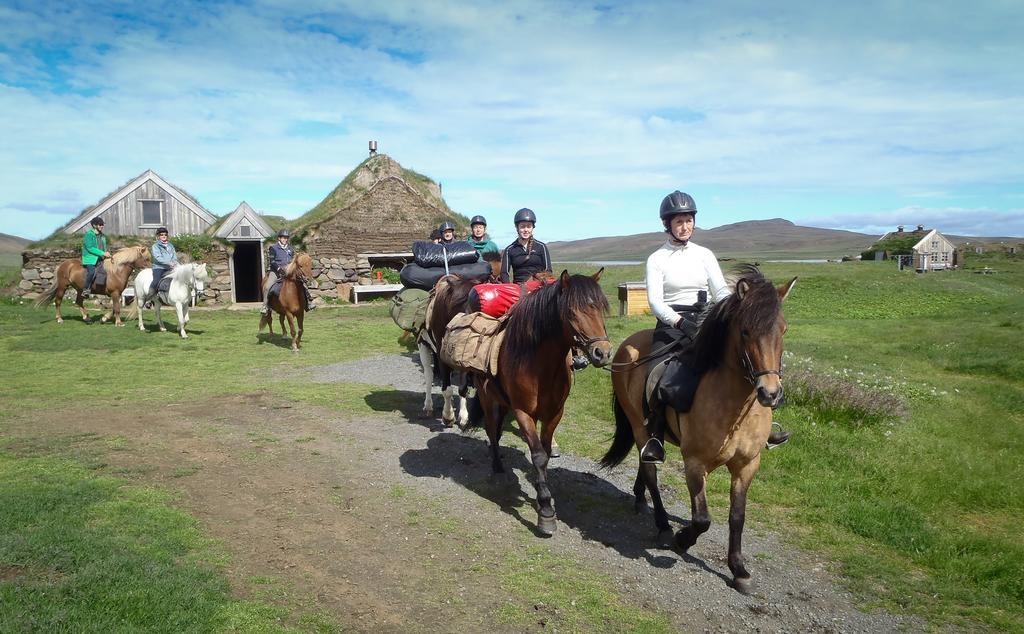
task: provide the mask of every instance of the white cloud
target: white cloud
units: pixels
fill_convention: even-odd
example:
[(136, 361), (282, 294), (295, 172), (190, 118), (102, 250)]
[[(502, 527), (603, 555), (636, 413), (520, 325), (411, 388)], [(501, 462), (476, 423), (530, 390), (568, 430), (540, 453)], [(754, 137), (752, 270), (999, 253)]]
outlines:
[[(806, 188), (828, 209), (830, 191), (862, 186), (891, 191), (897, 206), (904, 191), (935, 192), (935, 205), (954, 204), (958, 188), (989, 184), (1004, 196), (1022, 189), (1024, 81), (1016, 66), (1022, 52), (1013, 5), (976, 2), (959, 14), (946, 4), (790, 4), (767, 12), (759, 3), (692, 4), (649, 2), (600, 9), (556, 3), (427, 4), (412, 2), (307, 4), (301, 11), (286, 2), (181, 7), (188, 22), (147, 11), (139, 20), (81, 7), (40, 5), (36, 14), (0, 8), (0, 37), (14, 53), (0, 56), (0, 119), (5, 142), (0, 151), (0, 209), (18, 200), (51, 206), (53, 189), (73, 186), (87, 205), (147, 167), (184, 186), (215, 212), (231, 211), (240, 199), (294, 216), (306, 209), (273, 209), (279, 202), (319, 200), (365, 155), (365, 142), (373, 137), (394, 158), (445, 183), (449, 201), (473, 209), (516, 209), (527, 199), (558, 214), (550, 229), (562, 239), (592, 224), (630, 216), (635, 207), (622, 192), (641, 192), (648, 199), (675, 188)], [(301, 120), (330, 123), (338, 133), (319, 137), (290, 134)], [(584, 198), (605, 201), (602, 206), (575, 204)]]

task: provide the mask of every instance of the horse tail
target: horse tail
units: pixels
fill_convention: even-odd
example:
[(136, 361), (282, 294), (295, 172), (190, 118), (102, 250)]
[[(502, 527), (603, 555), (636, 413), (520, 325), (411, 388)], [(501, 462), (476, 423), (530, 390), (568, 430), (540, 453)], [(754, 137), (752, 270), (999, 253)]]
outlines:
[(126, 320), (130, 320), (136, 318), (138, 314), (139, 310), (139, 299), (140, 298), (136, 297), (135, 301), (131, 302), (127, 313)]
[(635, 443), (633, 431), (628, 418), (617, 396), (613, 396), (613, 402), (616, 424), (615, 432), (612, 445), (607, 452), (601, 459), (599, 464), (601, 468), (611, 468), (621, 463), (630, 452)]
[(34, 308), (40, 308), (49, 304), (55, 300), (58, 289), (58, 283), (55, 281), (49, 290), (37, 299), (34, 303)]

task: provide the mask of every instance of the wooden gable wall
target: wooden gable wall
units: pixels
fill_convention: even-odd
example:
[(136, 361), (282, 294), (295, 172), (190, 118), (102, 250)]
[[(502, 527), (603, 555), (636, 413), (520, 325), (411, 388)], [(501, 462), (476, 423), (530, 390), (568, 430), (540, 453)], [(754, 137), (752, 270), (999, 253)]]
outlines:
[[(105, 221), (105, 232), (109, 235), (136, 235), (151, 236), (159, 226), (166, 226), (171, 236), (186, 234), (201, 234), (209, 227), (209, 223), (152, 180), (147, 180), (139, 186), (99, 214)], [(159, 224), (143, 225), (142, 200), (162, 200), (162, 220)]]

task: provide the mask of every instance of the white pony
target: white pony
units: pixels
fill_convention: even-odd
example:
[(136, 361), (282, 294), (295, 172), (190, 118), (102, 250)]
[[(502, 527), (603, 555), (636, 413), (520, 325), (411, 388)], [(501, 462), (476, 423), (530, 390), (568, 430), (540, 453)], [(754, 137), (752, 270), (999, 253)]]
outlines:
[[(189, 320), (189, 307), (194, 289), (201, 292), (210, 277), (205, 263), (191, 263), (187, 264), (179, 264), (166, 275), (172, 279), (166, 296), (176, 308), (180, 338), (188, 338), (184, 327)], [(138, 314), (139, 331), (145, 331), (142, 317), (143, 303), (153, 278), (153, 272), (151, 267), (140, 271), (136, 277), (134, 284), (136, 300), (134, 304)], [(161, 300), (158, 296), (152, 299), (157, 322), (161, 332), (167, 332), (161, 316)]]

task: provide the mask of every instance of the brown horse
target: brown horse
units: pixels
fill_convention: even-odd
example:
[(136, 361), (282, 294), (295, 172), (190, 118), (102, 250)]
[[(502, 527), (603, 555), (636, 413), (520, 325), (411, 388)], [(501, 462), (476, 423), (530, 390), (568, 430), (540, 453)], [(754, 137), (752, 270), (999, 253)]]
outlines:
[(298, 252), (285, 268), (277, 294), (271, 297), (269, 305), (272, 310), (261, 316), (259, 327), (259, 333), (268, 325), (270, 334), (273, 334), (273, 311), (278, 313), (282, 334), (285, 329), (284, 325), (286, 316), (292, 340), (292, 350), (297, 352), (301, 346), (304, 315), (308, 307), (305, 292), (303, 288), (307, 280), (312, 279), (312, 258), (304, 252)]
[[(741, 267), (733, 294), (714, 306), (695, 337), (694, 352), (696, 370), (702, 374), (690, 411), (681, 414), (666, 406), (667, 437), (681, 447), (691, 504), (691, 523), (676, 534), (676, 545), (685, 552), (711, 524), (705, 494), (706, 476), (723, 464), (731, 474), (728, 565), (734, 577), (732, 586), (744, 594), (751, 589), (750, 575), (744, 565), (741, 544), (748, 487), (758, 471), (761, 451), (771, 430), (772, 410), (782, 398), (781, 363), (786, 322), (780, 307), (795, 283), (796, 278), (776, 289), (754, 266)], [(652, 329), (630, 335), (621, 345), (612, 364), (616, 429), (613, 444), (600, 463), (606, 468), (619, 464), (634, 446), (641, 448), (650, 437), (646, 428), (643, 401), (647, 374), (645, 361), (652, 347)], [(671, 539), (671, 527), (658, 489), (656, 464), (640, 463), (634, 487), (636, 511), (646, 509), (645, 489), (650, 492), (655, 509), (654, 518), (662, 542)]]
[(572, 373), (568, 361), (572, 347), (584, 349), (594, 366), (601, 367), (610, 361), (612, 349), (606, 334), (604, 316), (608, 310), (607, 299), (597, 282), (603, 269), (592, 276), (570, 275), (564, 270), (556, 283), (545, 286), (521, 298), (510, 310), (498, 356), (497, 376), (475, 375), (477, 397), (471, 400), (471, 424), (478, 424), (484, 417), (490, 445), (493, 473), (504, 473), (504, 467), (498, 450), (505, 415), (511, 410), (528, 445), (535, 470), (538, 511), (538, 530), (545, 535), (552, 535), (557, 527), (552, 495), (547, 483), (547, 469), (554, 432), (561, 419), (572, 382)]
[[(106, 323), (113, 314), (117, 326), (123, 326), (120, 316), (121, 310), (121, 296), (134, 270), (147, 267), (150, 262), (149, 250), (145, 245), (121, 248), (110, 258), (104, 260), (103, 264), (107, 277), (104, 285), (93, 284), (92, 294), (106, 294), (111, 298), (112, 310), (101, 317), (101, 323)], [(76, 290), (75, 304), (78, 308), (84, 322), (91, 322), (83, 303), (83, 294), (86, 271), (79, 258), (65, 259), (55, 271), (54, 285), (36, 301), (35, 306), (41, 307), (53, 301), (55, 305), (56, 320), (58, 324), (63, 323), (61, 307), (66, 289), (70, 286)]]
[[(501, 259), (499, 254), (488, 252), (483, 257), (491, 265), (491, 271), (486, 279), (464, 277), (454, 274), (443, 277), (437, 282), (428, 303), (424, 326), (416, 337), (417, 345), (424, 374), (425, 394), (422, 415), (430, 418), (434, 415), (432, 395), (435, 367), (440, 378), (444, 403), (441, 421), (450, 428), (456, 420), (452, 401), (454, 392), (451, 380), (451, 370), (441, 362), (436, 353), (439, 348), (447, 325), (456, 314), (464, 311), (468, 296), (476, 284), (487, 282), (496, 282), (500, 279)], [(466, 406), (466, 383), (464, 379), (458, 393), (463, 397), (459, 418), (459, 426), (464, 428), (468, 420), (468, 410)]]

